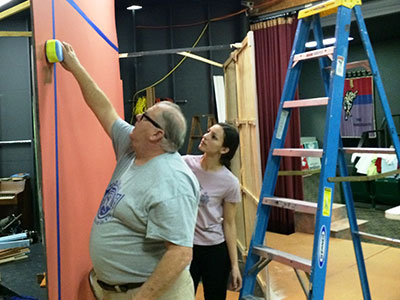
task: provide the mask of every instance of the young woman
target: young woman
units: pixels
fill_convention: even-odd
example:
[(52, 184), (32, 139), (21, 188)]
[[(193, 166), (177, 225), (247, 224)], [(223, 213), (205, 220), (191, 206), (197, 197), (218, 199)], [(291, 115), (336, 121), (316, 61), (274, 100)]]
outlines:
[(198, 148), (202, 151), (204, 155), (187, 155), (183, 157), (196, 176), (200, 183), (201, 195), (195, 233), (193, 251), (193, 258), (190, 269), (196, 292), (199, 281), (201, 280), (204, 288), (204, 294), (205, 300), (225, 300), (229, 273), (231, 276), (230, 289), (237, 291), (241, 288), (242, 280), (238, 264), (236, 241), (236, 229), (235, 220), (236, 206), (240, 199), (240, 185), (238, 180), (229, 170), (230, 162), (234, 155), (239, 144), (239, 136), (237, 131), (233, 126), (223, 123), (219, 123), (209, 128), (203, 136)]

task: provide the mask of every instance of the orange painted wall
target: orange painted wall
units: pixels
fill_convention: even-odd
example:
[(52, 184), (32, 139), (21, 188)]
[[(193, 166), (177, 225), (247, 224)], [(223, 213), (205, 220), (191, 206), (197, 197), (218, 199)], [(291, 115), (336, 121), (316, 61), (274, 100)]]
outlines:
[[(111, 143), (92, 113), (85, 104), (79, 88), (72, 76), (59, 65), (51, 65), (46, 62), (44, 52), (45, 40), (53, 38), (53, 23), (52, 6), (54, 2), (55, 38), (72, 44), (81, 62), (115, 105), (119, 114), (123, 116), (122, 82), (120, 82), (118, 53), (90, 26), (66, 0), (31, 0), (32, 7), (36, 68), (37, 94), (38, 100), (42, 169), (42, 188), (47, 258), (49, 300), (74, 299), (81, 300), (92, 299), (87, 279), (87, 274), (91, 267), (88, 245), (91, 225), (115, 164)], [(91, 0), (75, 0), (75, 2), (89, 18), (117, 46), (114, 8), (114, 0), (95, 1)], [(57, 98), (58, 131), (59, 236), (57, 229), (57, 181), (56, 158), (55, 109), (55, 98)], [(58, 236), (60, 243), (60, 288), (58, 284), (58, 249), (57, 242)]]

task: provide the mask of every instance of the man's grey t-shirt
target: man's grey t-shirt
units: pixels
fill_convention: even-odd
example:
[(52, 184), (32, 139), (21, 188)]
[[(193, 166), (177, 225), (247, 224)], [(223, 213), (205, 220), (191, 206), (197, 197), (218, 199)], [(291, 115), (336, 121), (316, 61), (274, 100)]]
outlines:
[(165, 245), (166, 241), (182, 246), (192, 247), (199, 196), (199, 185), (197, 179), (178, 153), (166, 153), (153, 158), (144, 165), (140, 166), (134, 165), (135, 154), (131, 148), (131, 141), (129, 135), (134, 127), (119, 118), (112, 126), (112, 138), (117, 160), (117, 164), (98, 211), (93, 224), (90, 241), (90, 253), (95, 271), (99, 279), (110, 284), (120, 284), (132, 282), (144, 282), (152, 273), (166, 250)]

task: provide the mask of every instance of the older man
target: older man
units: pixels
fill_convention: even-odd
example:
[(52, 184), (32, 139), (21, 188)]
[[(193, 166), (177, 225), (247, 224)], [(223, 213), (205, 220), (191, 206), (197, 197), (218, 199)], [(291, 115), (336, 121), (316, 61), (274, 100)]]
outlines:
[(112, 140), (117, 160), (117, 164), (93, 224), (90, 241), (90, 251), (95, 273), (94, 292), (104, 299), (141, 299), (183, 300), (194, 299), (193, 284), (187, 267), (191, 261), (193, 236), (199, 196), (199, 185), (196, 178), (176, 151), (182, 146), (186, 131), (186, 121), (177, 105), (165, 102), (159, 103), (137, 117), (135, 128), (120, 118), (109, 100), (80, 63), (71, 45), (63, 43), (64, 60), (62, 64), (65, 69), (71, 72), (79, 84), (86, 102)]

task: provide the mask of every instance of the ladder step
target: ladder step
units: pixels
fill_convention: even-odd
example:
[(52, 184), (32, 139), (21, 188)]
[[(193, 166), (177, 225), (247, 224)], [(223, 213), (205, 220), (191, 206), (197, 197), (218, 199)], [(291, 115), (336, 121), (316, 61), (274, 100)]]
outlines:
[(358, 235), (364, 238), (372, 240), (377, 241), (388, 243), (398, 246), (400, 246), (400, 240), (387, 237), (384, 237), (363, 232), (358, 232)]
[(241, 298), (244, 300), (265, 300), (265, 298), (261, 297), (257, 297), (252, 295), (248, 295)]
[(273, 155), (276, 156), (280, 156), (299, 157), (322, 157), (323, 151), (322, 149), (313, 149), (293, 148), (277, 148), (273, 150)]
[[(362, 68), (366, 70), (367, 72), (371, 72), (371, 68), (368, 60), (363, 60), (361, 61), (347, 62), (346, 66), (346, 70), (349, 70), (358, 68)], [(331, 68), (331, 66), (329, 66), (325, 67), (326, 70), (330, 70)]]
[(283, 108), (288, 108), (305, 107), (318, 106), (327, 105), (329, 100), (329, 98), (327, 97), (323, 97), (319, 98), (305, 99), (299, 100), (295, 100), (285, 101), (283, 105)]
[(294, 211), (299, 212), (310, 214), (315, 214), (317, 209), (317, 203), (311, 202), (292, 199), (279, 197), (264, 197), (263, 200), (263, 204), (264, 204), (277, 207), (294, 210)]
[(289, 266), (293, 268), (302, 270), (309, 274), (311, 271), (311, 260), (299, 257), (295, 255), (278, 250), (265, 246), (253, 246), (253, 252), (258, 255), (281, 263)]
[(328, 57), (332, 60), (333, 60), (334, 46), (330, 47), (328, 47), (314, 50), (296, 54), (293, 58), (293, 63), (292, 67), (293, 67), (300, 61), (305, 60), (318, 58), (327, 56)]
[(299, 11), (298, 16), (299, 19), (311, 16), (312, 15), (319, 14), (321, 18), (322, 17), (329, 15), (336, 12), (338, 7), (338, 6), (342, 5), (347, 7), (350, 8), (354, 7), (356, 5), (361, 5), (361, 0), (330, 0), (318, 4), (313, 6), (312, 7), (303, 9)]
[[(300, 157), (322, 157), (323, 153), (323, 149), (315, 149), (293, 148), (277, 148), (273, 150), (273, 155), (276, 156)], [(395, 148), (368, 148), (346, 147), (342, 150), (347, 153), (369, 153), (373, 154), (377, 153), (382, 154), (395, 154)]]
[(396, 154), (396, 153), (394, 148), (368, 148), (346, 147), (342, 149), (347, 153), (370, 153), (375, 154), (373, 153), (386, 154)]

